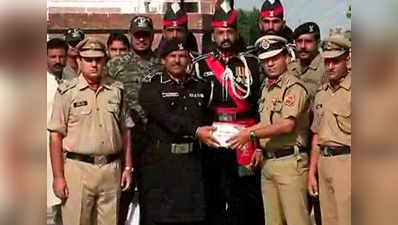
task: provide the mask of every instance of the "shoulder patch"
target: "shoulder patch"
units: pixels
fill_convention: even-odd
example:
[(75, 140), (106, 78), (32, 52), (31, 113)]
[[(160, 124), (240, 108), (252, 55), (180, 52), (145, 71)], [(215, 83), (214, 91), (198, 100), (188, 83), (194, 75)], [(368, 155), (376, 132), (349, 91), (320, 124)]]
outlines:
[(69, 90), (76, 86), (78, 83), (78, 77), (74, 78), (70, 80), (66, 80), (58, 86), (57, 90), (62, 96), (65, 93)]
[(151, 73), (145, 76), (142, 81), (144, 83), (150, 83), (158, 77), (161, 77), (162, 76), (162, 72), (158, 71), (158, 72)]

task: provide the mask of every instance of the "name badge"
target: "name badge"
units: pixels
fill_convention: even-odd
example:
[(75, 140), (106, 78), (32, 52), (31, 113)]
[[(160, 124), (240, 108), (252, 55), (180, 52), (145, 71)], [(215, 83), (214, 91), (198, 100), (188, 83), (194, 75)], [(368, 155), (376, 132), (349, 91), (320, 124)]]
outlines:
[(88, 102), (86, 101), (81, 101), (73, 103), (73, 107), (75, 108), (88, 105)]
[(179, 97), (179, 93), (177, 92), (164, 92), (162, 93), (161, 93), (163, 98), (174, 97)]

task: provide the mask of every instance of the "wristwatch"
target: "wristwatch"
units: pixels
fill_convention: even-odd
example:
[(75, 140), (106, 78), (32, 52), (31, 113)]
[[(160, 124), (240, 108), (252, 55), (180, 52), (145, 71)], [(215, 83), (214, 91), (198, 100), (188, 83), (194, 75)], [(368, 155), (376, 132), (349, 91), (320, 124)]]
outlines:
[(251, 130), (250, 133), (250, 140), (253, 142), (257, 141), (258, 137), (256, 135), (254, 130)]

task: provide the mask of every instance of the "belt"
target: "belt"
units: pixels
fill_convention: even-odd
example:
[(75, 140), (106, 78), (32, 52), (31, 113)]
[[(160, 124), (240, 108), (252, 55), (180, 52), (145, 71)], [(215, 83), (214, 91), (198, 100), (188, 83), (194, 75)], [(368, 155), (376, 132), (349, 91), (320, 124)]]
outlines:
[[(288, 148), (272, 150), (273, 151), (265, 151), (264, 154), (264, 158), (267, 159), (275, 159), (292, 155), (296, 154), (295, 153), (295, 149), (293, 145), (292, 147)], [(299, 147), (298, 146), (300, 154), (301, 153), (305, 153), (305, 148), (300, 146)]]
[(320, 151), (322, 156), (327, 157), (337, 156), (340, 155), (351, 154), (351, 151), (349, 146), (320, 146)]
[(89, 163), (96, 165), (102, 166), (114, 161), (120, 158), (120, 153), (108, 155), (90, 155), (77, 153), (71, 152), (67, 152), (66, 155), (67, 158), (77, 160), (84, 162)]
[(176, 154), (187, 154), (193, 152), (194, 144), (195, 143), (181, 143), (177, 144), (173, 143), (171, 145), (171, 153)]
[(245, 119), (253, 117), (253, 113), (251, 112), (241, 113), (237, 113), (229, 112), (227, 113), (219, 112), (217, 113), (216, 114), (216, 121), (221, 122), (228, 122), (235, 121), (241, 119)]

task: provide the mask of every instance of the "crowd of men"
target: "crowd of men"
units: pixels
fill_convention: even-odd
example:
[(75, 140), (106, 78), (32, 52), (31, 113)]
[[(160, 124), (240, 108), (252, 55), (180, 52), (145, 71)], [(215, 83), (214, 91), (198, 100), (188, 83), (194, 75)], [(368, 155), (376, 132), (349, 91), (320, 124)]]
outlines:
[[(351, 225), (351, 32), (336, 31), (321, 41), (319, 26), (313, 22), (307, 22), (292, 30), (285, 23), (283, 6), (279, 0), (264, 2), (258, 22), (260, 34), (253, 48), (245, 46), (237, 28), (238, 12), (229, 0), (222, 0), (217, 3), (212, 22), (211, 41), (200, 49), (194, 36), (188, 29), (188, 16), (179, 2), (169, 6), (163, 18), (163, 35), (158, 48), (152, 52), (154, 33), (152, 19), (142, 15), (132, 18), (129, 30), (129, 38), (121, 32), (112, 32), (106, 44), (92, 38), (86, 38), (84, 32), (78, 28), (68, 30), (64, 39), (56, 38), (47, 41), (47, 80), (48, 178), (47, 224), (82, 225), (125, 225), (129, 206), (135, 194), (139, 193), (140, 225), (311, 225)], [(200, 54), (199, 49), (206, 50), (206, 54)]]

